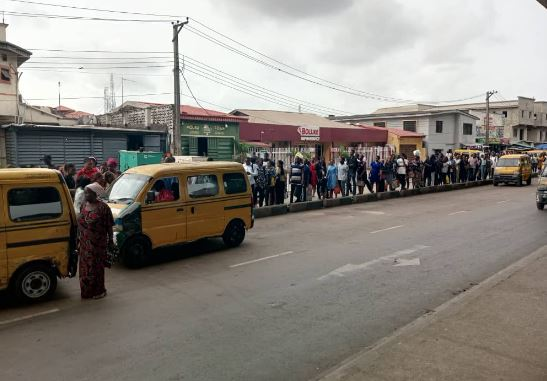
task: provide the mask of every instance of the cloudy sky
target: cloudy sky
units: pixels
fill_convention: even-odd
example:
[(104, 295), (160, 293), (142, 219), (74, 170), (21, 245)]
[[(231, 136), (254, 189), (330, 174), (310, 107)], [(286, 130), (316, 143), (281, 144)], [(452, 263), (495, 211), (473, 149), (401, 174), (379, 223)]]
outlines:
[[(547, 10), (534, 0), (337, 0), (239, 0), (223, 1), (203, 0), (185, 1), (73, 0), (35, 0), (54, 4), (132, 12), (191, 17), (189, 27), (181, 32), (180, 52), (186, 56), (185, 76), (192, 91), (204, 107), (225, 111), (236, 108), (272, 109), (314, 111), (321, 114), (366, 113), (381, 107), (415, 101), (429, 102), (470, 98), (492, 89), (498, 90), (495, 100), (510, 99), (520, 95), (547, 101)], [(56, 105), (59, 81), (64, 105), (93, 113), (103, 113), (103, 93), (113, 72), (117, 104), (121, 104), (121, 85), (123, 76), (125, 100), (172, 103), (172, 28), (169, 22), (176, 17), (123, 14), (47, 6), (34, 3), (4, 0), (5, 22), (9, 24), (7, 40), (33, 52), (33, 57), (22, 66), (21, 91), (30, 104)], [(51, 18), (51, 15), (140, 20), (131, 22)], [(182, 103), (196, 105), (182, 79)]]

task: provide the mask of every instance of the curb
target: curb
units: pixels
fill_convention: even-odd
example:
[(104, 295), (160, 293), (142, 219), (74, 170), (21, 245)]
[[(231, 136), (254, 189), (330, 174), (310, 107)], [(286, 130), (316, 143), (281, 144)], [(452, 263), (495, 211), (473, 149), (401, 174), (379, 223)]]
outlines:
[(547, 255), (547, 245), (545, 245), (489, 277), (475, 286), (440, 305), (431, 312), (418, 318), (366, 348), (348, 358), (337, 365), (317, 376), (314, 380), (322, 381), (343, 380), (353, 368), (353, 363), (358, 360), (372, 363), (374, 359), (374, 355), (375, 351), (398, 340), (403, 335), (414, 335), (430, 324), (443, 318), (452, 315), (484, 293), (490, 290), (527, 266)]
[(257, 219), (281, 215), (289, 213), (296, 213), (325, 208), (335, 207), (361, 203), (378, 201), (403, 197), (409, 197), (431, 193), (451, 191), (471, 188), (472, 187), (483, 186), (492, 184), (492, 180), (478, 181), (445, 185), (441, 185), (396, 191), (389, 191), (385, 192), (343, 197), (337, 198), (296, 203), (268, 206), (254, 209), (255, 218)]

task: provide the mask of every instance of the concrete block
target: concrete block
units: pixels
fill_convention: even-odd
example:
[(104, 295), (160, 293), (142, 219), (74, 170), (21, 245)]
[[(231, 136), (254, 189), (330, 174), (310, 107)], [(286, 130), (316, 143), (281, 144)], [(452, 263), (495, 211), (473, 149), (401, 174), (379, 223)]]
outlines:
[(283, 204), (279, 205), (271, 206), (271, 214), (272, 216), (281, 215), (288, 213), (288, 209), (287, 205)]
[(274, 207), (267, 206), (265, 207), (259, 208), (255, 208), (254, 210), (254, 214), (256, 219), (268, 217), (272, 215), (272, 208)]
[(434, 191), (433, 187), (421, 187), (423, 188), (419, 188), (419, 193), (422, 194), (428, 194), (434, 192)]
[(354, 201), (356, 203), (361, 203), (366, 202), (377, 201), (378, 199), (378, 194), (374, 193), (372, 194), (367, 194), (359, 195), (355, 196)]
[(323, 208), (324, 204), (323, 205), (323, 200), (315, 200), (317, 201), (312, 201), (305, 203), (306, 205), (306, 210), (315, 210)]
[(323, 204), (324, 208), (339, 206), (341, 205), (340, 198), (334, 198), (330, 199), (327, 199), (323, 200)]
[(420, 193), (419, 189), (404, 189), (406, 190), (402, 190), (398, 193), (400, 193), (400, 197), (407, 197), (420, 194), (419, 191)]
[(390, 191), (386, 192), (383, 192), (377, 193), (378, 200), (390, 199), (394, 198), (401, 197), (400, 191)]
[(340, 198), (340, 205), (349, 205), (353, 204), (354, 201), (352, 196), (348, 196)]
[(289, 213), (293, 213), (302, 212), (307, 210), (306, 204), (308, 203), (304, 202), (299, 202), (297, 203), (293, 203), (288, 205), (288, 211)]

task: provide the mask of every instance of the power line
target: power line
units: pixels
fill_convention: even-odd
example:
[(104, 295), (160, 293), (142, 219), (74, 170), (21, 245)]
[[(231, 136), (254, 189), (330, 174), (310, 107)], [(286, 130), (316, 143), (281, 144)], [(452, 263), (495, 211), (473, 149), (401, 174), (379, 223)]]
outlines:
[[(251, 91), (260, 93), (262, 95), (275, 98), (282, 98), (283, 101), (287, 101), (291, 103), (291, 108), (295, 108), (302, 105), (311, 111), (325, 114), (338, 113), (348, 114), (350, 112), (321, 105), (284, 94), (267, 88), (221, 70), (198, 60), (185, 55), (185, 64), (197, 71), (203, 74), (211, 74), (216, 75), (216, 79), (228, 81), (234, 85), (243, 87)], [(104, 65), (100, 68), (115, 68), (115, 66), (103, 66), (108, 65), (117, 64), (110, 62), (95, 62), (85, 63), (81, 62), (82, 67), (89, 65)], [(57, 62), (56, 60), (55, 65), (65, 65), (59, 68), (67, 68), (67, 65), (76, 65), (76, 63)], [(133, 64), (137, 64), (160, 63), (156, 61), (152, 62), (148, 61), (132, 61)], [(46, 65), (51, 63), (38, 61), (32, 61), (33, 64), (42, 64)], [(80, 57), (74, 57), (75, 60)], [(165, 62), (173, 62), (171, 60)], [(118, 58), (123, 59), (123, 57)]]
[(13, 2), (29, 4), (45, 6), (54, 7), (73, 9), (91, 11), (103, 12), (119, 14), (124, 14), (141, 16), (168, 17), (181, 18), (184, 16), (177, 16), (162, 14), (149, 13), (145, 13), (125, 11), (120, 11), (103, 9), (83, 7), (71, 6), (62, 4), (46, 3), (33, 1), (21, 0), (7, 0)]
[[(209, 35), (198, 29), (189, 26), (186, 30), (239, 55), (277, 71), (322, 87), (352, 95), (377, 100), (398, 103), (446, 103), (459, 102), (480, 97), (482, 97), (482, 93), (463, 99), (458, 99), (438, 101), (421, 101), (397, 98), (384, 96), (352, 88), (329, 81), (302, 71), (297, 69), (296, 71), (303, 73), (310, 78), (305, 77), (291, 72), (280, 67), (269, 63), (265, 61), (252, 56)], [(284, 66), (292, 68), (290, 65), (282, 64)], [(263, 55), (265, 58), (270, 56)], [(281, 61), (274, 60), (276, 63)]]
[(110, 50), (78, 50), (56, 49), (30, 48), (28, 48), (28, 50), (33, 51), (59, 52), (87, 53), (108, 53), (131, 54), (172, 54), (172, 51), (132, 51)]
[(75, 20), (86, 21), (97, 21), (120, 22), (128, 22), (151, 23), (166, 23), (171, 22), (171, 20), (149, 19), (129, 19), (109, 18), (93, 17), (87, 16), (65, 15), (52, 14), (38, 13), (20, 12), (10, 11), (3, 11), (4, 14), (15, 17), (42, 18), (53, 19)]
[[(477, 98), (483, 94), (460, 99), (428, 101), (421, 100), (421, 101), (385, 96), (357, 89), (327, 80), (309, 73), (290, 65), (250, 47), (214, 29), (194, 18), (191, 18), (195, 23), (208, 30), (258, 55), (310, 78), (304, 78), (294, 75), (294, 74), (251, 56), (220, 41), (200, 30), (190, 27), (187, 29), (197, 35), (256, 62), (281, 72), (333, 90), (371, 99), (399, 103), (455, 103)], [(71, 6), (62, 4), (55, 4), (24, 0), (8, 0), (13, 2), (81, 10), (143, 16), (160, 17), (181, 18), (182, 16), (163, 14), (123, 11), (84, 7)], [(94, 20), (101, 21), (126, 21), (149, 22), (167, 22), (170, 20), (130, 19), (111, 19), (92, 17), (37, 14), (29, 14), (26, 15), (33, 15), (37, 17), (56, 17), (72, 19)], [(321, 82), (311, 81), (308, 79), (311, 78)], [(332, 86), (326, 86), (327, 83)]]

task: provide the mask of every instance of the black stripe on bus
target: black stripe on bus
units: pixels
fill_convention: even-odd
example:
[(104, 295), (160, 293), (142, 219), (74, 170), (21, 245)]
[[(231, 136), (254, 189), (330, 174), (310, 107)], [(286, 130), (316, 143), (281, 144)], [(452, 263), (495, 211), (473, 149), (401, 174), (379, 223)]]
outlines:
[(57, 223), (53, 223), (50, 222), (41, 224), (36, 224), (21, 226), (9, 226), (4, 229), (8, 232), (10, 232), (24, 230), (35, 229), (39, 229), (55, 227), (69, 226), (71, 224), (66, 222)]
[(58, 237), (60, 238), (55, 238), (40, 240), (26, 241), (10, 243), (7, 243), (6, 247), (9, 249), (10, 248), (16, 248), (29, 246), (40, 245), (63, 242), (69, 242), (70, 238), (71, 237)]
[(229, 210), (245, 208), (250, 208), (251, 206), (251, 204), (241, 204), (243, 205), (228, 206), (224, 207), (224, 210)]

